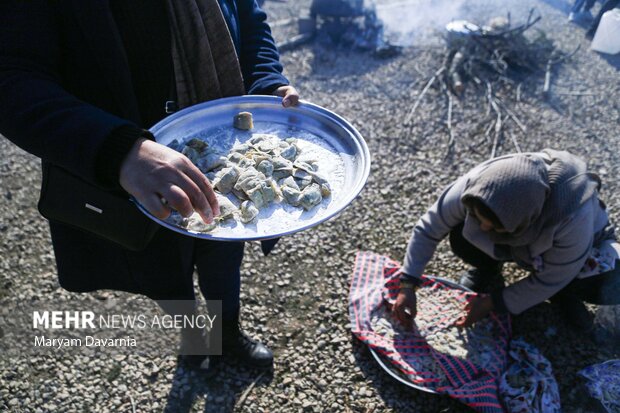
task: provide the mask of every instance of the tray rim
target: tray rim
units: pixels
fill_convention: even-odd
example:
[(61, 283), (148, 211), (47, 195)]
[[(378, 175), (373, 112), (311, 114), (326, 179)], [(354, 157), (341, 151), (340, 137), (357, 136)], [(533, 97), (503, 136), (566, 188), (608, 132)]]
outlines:
[[(251, 236), (233, 237), (219, 236), (208, 233), (201, 233), (191, 232), (153, 216), (143, 205), (132, 196), (131, 200), (143, 214), (158, 224), (168, 229), (186, 236), (201, 239), (232, 242), (266, 240), (294, 234), (317, 226), (337, 216), (347, 208), (360, 194), (367, 182), (370, 173), (371, 159), (369, 148), (360, 132), (348, 121), (341, 116), (327, 109), (304, 100), (300, 100), (293, 110), (309, 110), (329, 119), (348, 132), (352, 136), (357, 147), (360, 151), (359, 155), (363, 162), (363, 169), (357, 184), (349, 194), (340, 207), (323, 216), (319, 220), (311, 221), (307, 224), (288, 231), (284, 231), (273, 234)], [(194, 112), (219, 106), (238, 103), (243, 104), (258, 104), (263, 103), (271, 105), (276, 104), (281, 106), (281, 97), (265, 95), (244, 95), (217, 99), (200, 103), (183, 109), (168, 116), (152, 126), (149, 130), (155, 137), (156, 143), (158, 132), (172, 123)], [(282, 111), (288, 109), (282, 107)]]
[[(380, 355), (372, 348), (368, 347), (371, 353), (375, 360), (385, 372), (389, 374), (390, 376), (406, 386), (425, 392), (433, 394), (441, 394), (434, 390), (424, 387), (417, 385), (414, 383), (407, 381), (391, 370), (384, 362)], [(423, 277), (433, 280), (439, 281), (448, 285), (452, 287), (460, 289), (464, 291), (472, 292), (472, 290), (451, 280), (441, 277), (425, 275)]]

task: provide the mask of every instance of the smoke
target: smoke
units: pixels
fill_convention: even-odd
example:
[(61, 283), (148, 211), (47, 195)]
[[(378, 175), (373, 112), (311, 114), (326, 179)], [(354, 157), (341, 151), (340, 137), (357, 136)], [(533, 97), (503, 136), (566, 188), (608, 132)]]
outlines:
[[(529, 11), (539, 0), (355, 0), (312, 0), (312, 9), (315, 14), (331, 17), (352, 17), (363, 20), (367, 26), (370, 21), (370, 29), (379, 28), (382, 39), (395, 46), (421, 46), (429, 45), (434, 46), (443, 44), (447, 24), (455, 20), (466, 20), (481, 26), (487, 24), (491, 18), (499, 16), (507, 16), (508, 12), (515, 21), (525, 20)], [(546, 2), (565, 0), (542, 0)]]
[(386, 38), (393, 44), (404, 46), (437, 44), (443, 40), (436, 34), (444, 33), (445, 25), (451, 21), (464, 19), (480, 24), (484, 23), (491, 17), (498, 15), (505, 16), (509, 5), (514, 6), (518, 5), (519, 0), (508, 0), (504, 1), (490, 0), (367, 0), (368, 4), (375, 8), (378, 18), (383, 22)]

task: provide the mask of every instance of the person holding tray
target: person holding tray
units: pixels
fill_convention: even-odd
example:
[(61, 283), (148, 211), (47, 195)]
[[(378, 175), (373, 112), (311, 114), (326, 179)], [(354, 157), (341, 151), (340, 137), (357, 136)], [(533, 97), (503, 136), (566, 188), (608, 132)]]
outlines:
[[(185, 156), (155, 142), (153, 136), (146, 130), (174, 110), (213, 99), (246, 94), (271, 94), (280, 96), (285, 107), (297, 104), (299, 95), (283, 75), (279, 56), (264, 13), (254, 0), (124, 0), (59, 2), (14, 0), (0, 2), (0, 132), (17, 145), (42, 159), (44, 180), (40, 209), (49, 219), (60, 285), (70, 291), (85, 292), (108, 288), (143, 294), (156, 300), (194, 300), (193, 271), (197, 267), (200, 289), (207, 300), (222, 300), (223, 351), (252, 366), (271, 367), (273, 355), (267, 347), (244, 334), (239, 327), (240, 266), (245, 245), (240, 242), (212, 242), (187, 237), (163, 228), (151, 231), (145, 216), (121, 224), (93, 222), (100, 215), (123, 219), (136, 210), (127, 200), (130, 193), (155, 216), (166, 219), (173, 208), (186, 216), (195, 210), (209, 223), (220, 209), (209, 181)], [(81, 219), (83, 211), (77, 210), (73, 218), (49, 205), (48, 198), (55, 196), (63, 201), (86, 192), (109, 202), (111, 211), (91, 207), (94, 218)], [(120, 193), (122, 202), (111, 200)], [(58, 181), (75, 184), (56, 185)]]
[[(400, 291), (393, 309), (395, 316), (409, 326), (416, 314), (415, 289), (426, 266), (440, 241), (448, 235), (452, 252), (473, 267), (459, 279), (462, 285), (480, 293), (465, 308), (466, 316), (457, 322), (458, 326), (467, 327), (494, 311), (518, 314), (548, 299), (557, 302), (569, 322), (584, 331), (592, 327), (592, 318), (582, 301), (598, 304), (620, 304), (620, 246), (617, 241), (604, 204), (599, 198), (600, 181), (596, 175), (588, 172), (584, 161), (567, 152), (548, 149), (541, 152), (507, 155), (484, 162), (450, 184), (435, 203), (417, 222), (408, 245), (400, 279)], [(502, 272), (503, 263), (509, 260), (530, 271), (528, 276), (505, 287)]]

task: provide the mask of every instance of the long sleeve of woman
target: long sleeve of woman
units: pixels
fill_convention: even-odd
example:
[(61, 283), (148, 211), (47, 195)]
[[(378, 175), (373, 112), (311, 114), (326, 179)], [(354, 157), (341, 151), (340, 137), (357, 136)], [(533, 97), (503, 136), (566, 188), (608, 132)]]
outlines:
[(275, 43), (269, 26), (266, 21), (267, 17), (254, 0), (237, 0), (240, 25), (241, 40), (240, 61), (247, 94), (269, 94), (279, 86), (288, 85), (289, 81), (282, 73), (283, 69)]
[(449, 186), (438, 199), (418, 221), (415, 226), (409, 241), (402, 271), (410, 277), (421, 277), (425, 267), (432, 257), (439, 242), (448, 235), (451, 230), (465, 220), (466, 213), (465, 208), (460, 199), (467, 177), (462, 177)]
[[(553, 247), (542, 255), (537, 269), (528, 276), (506, 287), (499, 295), (499, 305), (513, 314), (518, 314), (542, 302), (551, 297), (571, 282), (578, 274), (587, 259), (593, 243), (592, 229), (593, 225), (593, 208), (591, 204), (586, 204), (571, 217), (566, 220), (566, 224), (555, 233), (553, 243)], [(598, 199), (594, 198), (591, 202), (598, 203)]]
[(64, 89), (59, 79), (60, 59), (61, 55), (55, 18), (54, 3), (40, 0), (22, 1), (0, 1), (0, 132), (23, 149), (45, 160), (58, 165), (92, 183), (97, 183), (96, 172), (97, 155), (103, 143), (112, 131), (124, 125), (132, 125), (132, 123), (102, 110), (79, 99)]

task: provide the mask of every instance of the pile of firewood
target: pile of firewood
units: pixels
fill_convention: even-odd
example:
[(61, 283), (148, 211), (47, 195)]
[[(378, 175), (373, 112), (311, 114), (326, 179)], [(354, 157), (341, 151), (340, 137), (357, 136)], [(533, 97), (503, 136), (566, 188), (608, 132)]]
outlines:
[[(535, 34), (526, 33), (540, 21), (540, 16), (534, 17), (534, 10), (531, 10), (525, 23), (512, 27), (510, 16), (493, 18), (488, 26), (479, 27), (473, 24), (465, 25), (467, 30), (448, 37), (442, 64), (426, 81), (403, 122), (405, 132), (408, 132), (417, 109), (428, 91), (434, 86), (446, 97), (446, 125), (449, 136), (447, 157), (452, 150), (455, 140), (453, 128), (453, 113), (454, 99), (462, 98), (467, 87), (475, 88), (485, 101), (486, 112), (484, 118), (488, 123), (484, 130), (484, 140), (490, 144), (490, 157), (495, 157), (498, 145), (504, 137), (504, 124), (510, 120), (525, 134), (526, 126), (509, 105), (509, 101), (520, 102), (523, 82), (535, 76), (543, 79), (542, 98), (547, 101), (550, 95), (551, 78), (554, 68), (576, 53), (578, 48), (569, 54), (558, 50), (542, 30), (533, 30)], [(515, 146), (516, 151), (521, 151), (515, 134), (507, 133)], [(476, 145), (466, 142), (467, 146), (477, 152)]]

